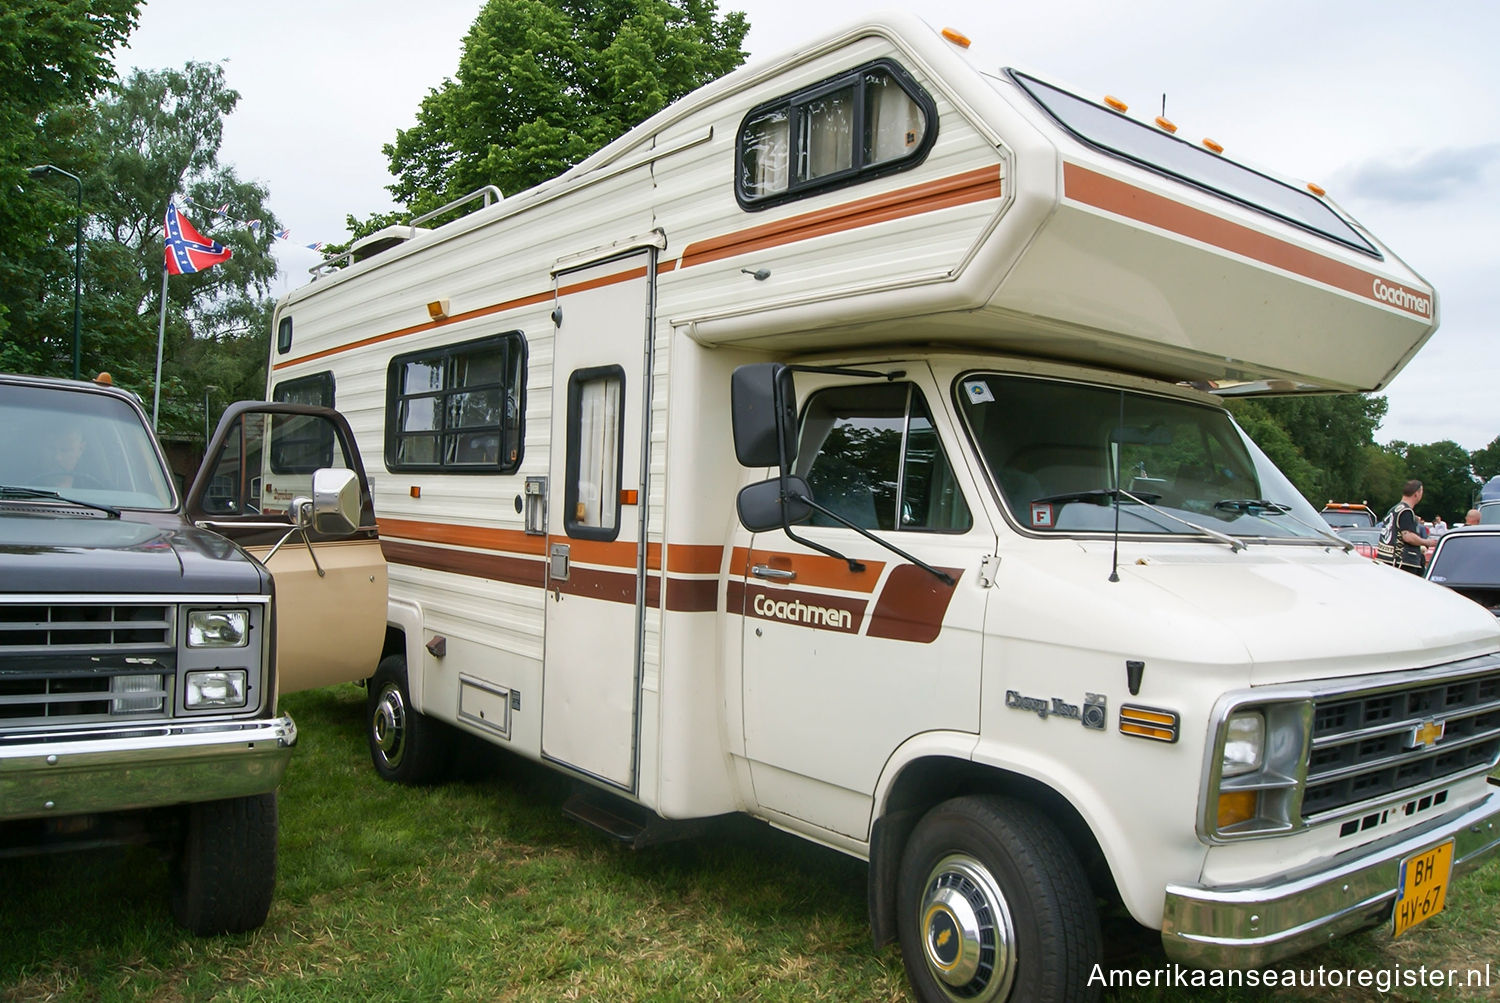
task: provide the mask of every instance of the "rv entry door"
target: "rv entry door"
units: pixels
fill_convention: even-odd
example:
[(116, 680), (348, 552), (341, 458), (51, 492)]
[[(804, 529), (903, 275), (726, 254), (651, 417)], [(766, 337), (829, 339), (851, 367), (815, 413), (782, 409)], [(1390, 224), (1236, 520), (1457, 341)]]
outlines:
[(557, 274), (553, 377), (542, 726), (542, 756), (629, 791), (635, 787), (638, 702), (646, 596), (645, 512), (647, 503), (645, 418), (650, 408), (650, 368), (655, 249), (650, 248)]

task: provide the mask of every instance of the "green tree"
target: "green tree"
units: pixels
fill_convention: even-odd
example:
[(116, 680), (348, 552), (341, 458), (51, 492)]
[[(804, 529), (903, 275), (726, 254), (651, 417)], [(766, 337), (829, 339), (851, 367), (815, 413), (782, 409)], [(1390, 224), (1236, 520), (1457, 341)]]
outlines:
[[(88, 312), (83, 351), (84, 371), (110, 370), (116, 381), (149, 400), (152, 395), (163, 273), (163, 220), (169, 198), (179, 193), (192, 201), (180, 207), (198, 228), (234, 251), (230, 260), (195, 274), (173, 276), (168, 279), (160, 426), (164, 433), (202, 436), (205, 387), (216, 385), (223, 396), (263, 396), (271, 285), (277, 265), (269, 249), (277, 224), (262, 186), (238, 178), (233, 168), (217, 163), (225, 120), (238, 102), (238, 94), (227, 86), (221, 65), (189, 62), (184, 68), (137, 72), (85, 112), (84, 136), (98, 186), (92, 198), (87, 283)], [(239, 221), (262, 220), (257, 231)], [(200, 207), (228, 207), (224, 215)]]
[[(719, 16), (715, 0), (488, 0), (466, 36), (456, 76), (429, 92), (421, 104), (416, 123), (384, 148), (396, 181), (389, 190), (412, 214), (422, 213), (491, 183), (512, 194), (557, 175), (674, 101), (741, 64), (748, 23), (742, 12)], [(391, 215), (350, 222), (357, 237), (395, 220)]]
[(57, 357), (71, 358), (73, 253), (77, 192), (66, 179), (28, 177), (26, 168), (48, 162), (84, 178), (85, 200), (98, 184), (81, 167), (76, 143), (81, 120), (75, 109), (101, 91), (113, 75), (108, 54), (128, 36), (138, 17), (139, 0), (8, 0), (0, 9), (0, 232), (6, 236), (0, 243), (0, 370), (70, 372), (56, 365)]
[(1471, 465), (1474, 473), (1481, 481), (1487, 481), (1491, 478), (1500, 475), (1500, 436), (1496, 436), (1487, 446), (1470, 454)]
[(1358, 490), (1348, 498), (1367, 502), (1380, 516), (1399, 500), (1404, 482), (1409, 479), (1404, 451), (1391, 447), (1372, 444), (1364, 447), (1365, 458)]
[(1444, 440), (1422, 445), (1405, 445), (1404, 452), (1409, 476), (1421, 480), (1424, 486), (1424, 498), (1418, 513), (1429, 520), (1441, 515), (1451, 523), (1455, 517), (1461, 522), (1464, 514), (1472, 504), (1477, 484), (1471, 472), (1469, 453), (1453, 440)]
[(1268, 399), (1231, 402), (1231, 408), (1237, 421), (1246, 433), (1291, 481), (1301, 494), (1318, 508), (1327, 500), (1322, 489), (1324, 479), (1321, 471), (1305, 458), (1298, 446), (1266, 405), (1272, 402)]

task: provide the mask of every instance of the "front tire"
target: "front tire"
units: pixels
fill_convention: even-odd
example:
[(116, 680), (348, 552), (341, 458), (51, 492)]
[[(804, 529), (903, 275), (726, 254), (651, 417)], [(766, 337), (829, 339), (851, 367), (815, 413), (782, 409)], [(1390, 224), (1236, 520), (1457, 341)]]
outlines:
[(386, 780), (413, 786), (431, 785), (446, 779), (451, 769), (454, 733), (444, 724), (417, 711), (411, 705), (404, 655), (394, 654), (382, 659), (368, 685), (366, 704), (367, 736), (372, 762), (378, 774)]
[(1055, 825), (1033, 805), (1003, 797), (963, 797), (933, 807), (914, 830), (903, 855), (897, 889), (898, 929), (904, 965), (916, 996), (925, 1003), (1068, 1003), (1098, 999), (1099, 991), (1088, 982), (1102, 951), (1096, 902), (1075, 853)]
[(175, 920), (193, 934), (204, 935), (245, 932), (260, 927), (267, 917), (274, 890), (277, 861), (278, 829), (277, 793), (270, 793), (189, 805), (185, 808), (184, 828), (172, 862), (172, 912)]

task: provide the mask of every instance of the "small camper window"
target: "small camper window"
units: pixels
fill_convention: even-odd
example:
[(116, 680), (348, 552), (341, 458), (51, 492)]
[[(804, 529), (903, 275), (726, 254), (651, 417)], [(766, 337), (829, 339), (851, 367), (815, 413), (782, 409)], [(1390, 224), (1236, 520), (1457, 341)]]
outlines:
[(391, 470), (441, 470), (447, 472), (511, 473), (519, 466), (522, 443), (522, 392), (525, 362), (525, 342), (519, 331), (513, 333), (396, 357), (388, 369), (386, 433), (386, 467)]
[(331, 371), (323, 371), (306, 376), (280, 382), (274, 388), (272, 398), (274, 402), (303, 404), (333, 408), (335, 404), (334, 377)]
[(621, 465), (623, 453), (623, 410), (624, 372), (618, 365), (574, 372), (568, 383), (567, 477), (564, 500), (566, 533), (574, 538), (614, 540), (619, 532)]
[(930, 147), (936, 132), (936, 109), (930, 97), (899, 67), (881, 60), (752, 110), (741, 126), (736, 153), (736, 196), (744, 208), (754, 210), (919, 164)]

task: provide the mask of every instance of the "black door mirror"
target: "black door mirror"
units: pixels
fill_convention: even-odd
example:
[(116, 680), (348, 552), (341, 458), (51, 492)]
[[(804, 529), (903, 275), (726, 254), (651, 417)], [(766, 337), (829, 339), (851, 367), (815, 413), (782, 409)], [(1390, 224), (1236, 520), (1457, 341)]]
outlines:
[(735, 452), (740, 465), (749, 467), (779, 467), (784, 459), (789, 465), (796, 457), (796, 403), (791, 369), (780, 363), (760, 363), (740, 366), (733, 372), (731, 382), (731, 403)]
[(789, 475), (786, 480), (787, 496), (783, 502), (782, 478), (774, 478), (744, 487), (737, 497), (737, 511), (741, 524), (752, 533), (763, 532), (806, 521), (812, 513), (812, 508), (803, 499), (809, 497), (811, 493), (805, 479)]

